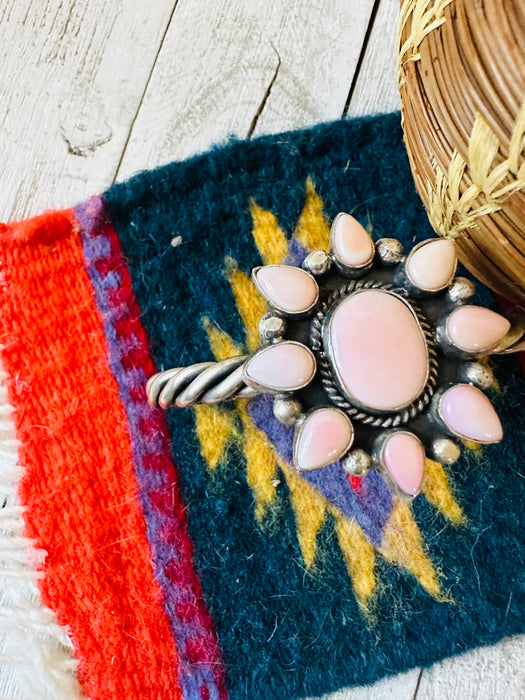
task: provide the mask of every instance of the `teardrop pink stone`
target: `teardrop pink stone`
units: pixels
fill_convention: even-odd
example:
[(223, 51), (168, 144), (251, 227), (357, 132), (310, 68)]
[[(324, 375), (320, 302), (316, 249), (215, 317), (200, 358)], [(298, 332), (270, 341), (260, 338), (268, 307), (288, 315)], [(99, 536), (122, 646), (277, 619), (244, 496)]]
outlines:
[(320, 408), (311, 413), (306, 419), (300, 429), (295, 447), (295, 458), (298, 469), (303, 470), (309, 470), (319, 468), (331, 464), (339, 459), (350, 449), (354, 435), (353, 426), (347, 415), (337, 408)]
[(499, 418), (489, 399), (476, 387), (464, 384), (458, 384), (446, 391), (441, 399), (441, 414), (443, 419), (453, 432), (466, 439), (485, 444), (500, 442), (503, 436), (503, 429)]
[(407, 273), (413, 284), (423, 290), (430, 292), (438, 291), (447, 285), (452, 279), (456, 268), (457, 260), (453, 241), (446, 239), (431, 239), (412, 252), (407, 260)]
[(303, 387), (313, 379), (316, 369), (316, 362), (313, 353), (306, 347), (299, 343), (293, 342), (282, 342), (257, 352), (246, 364), (244, 372), (247, 383), (251, 382), (257, 386), (274, 391), (292, 391)]
[(352, 216), (345, 213), (340, 213), (337, 218), (332, 232), (331, 243), (331, 249), (338, 261), (344, 265), (350, 267), (359, 267), (367, 264), (373, 257), (375, 248), (371, 237), (361, 224)]
[(449, 317), (447, 324), (447, 331), (450, 338), (457, 347), (468, 352), (479, 352), (488, 351), (497, 346), (510, 329), (510, 322), (503, 316), (489, 309), (472, 305), (457, 308)]
[(414, 496), (420, 491), (424, 473), (425, 454), (423, 446), (417, 437), (407, 432), (398, 432), (388, 439), (383, 449), (383, 462), (391, 477), (401, 491), (410, 496)]
[(290, 314), (303, 313), (309, 310), (317, 302), (319, 290), (317, 283), (310, 274), (298, 267), (283, 265), (270, 265), (256, 269), (254, 273), (254, 281), (258, 289), (270, 304)]

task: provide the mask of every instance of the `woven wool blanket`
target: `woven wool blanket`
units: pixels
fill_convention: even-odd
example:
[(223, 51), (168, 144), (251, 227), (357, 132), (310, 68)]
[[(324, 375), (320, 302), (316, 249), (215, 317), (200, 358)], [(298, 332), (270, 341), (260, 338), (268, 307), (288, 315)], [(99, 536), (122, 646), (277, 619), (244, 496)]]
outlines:
[(490, 395), (504, 423), (504, 442), (482, 448), (469, 445), (456, 465), (446, 466), (427, 460), (423, 491), (411, 504), (393, 497), (376, 470), (361, 479), (330, 468), (321, 479), (305, 479), (291, 467), (286, 429), (274, 419), (270, 397), (164, 413), (147, 405), (145, 383), (156, 370), (253, 351), (258, 345), (258, 322), (266, 308), (248, 276), (254, 265), (302, 259), (309, 250), (327, 247), (330, 222), (339, 211), (350, 211), (375, 237), (396, 236), (408, 246), (433, 234), (414, 187), (402, 140), (399, 115), (343, 122), (227, 146), (185, 162), (142, 173), (73, 208), (0, 227), (0, 356), (2, 367), (0, 481), (2, 647), (5, 663), (35, 691), (26, 698), (290, 700), (368, 682), (525, 631), (524, 377), (514, 356), (492, 360), (498, 384)]

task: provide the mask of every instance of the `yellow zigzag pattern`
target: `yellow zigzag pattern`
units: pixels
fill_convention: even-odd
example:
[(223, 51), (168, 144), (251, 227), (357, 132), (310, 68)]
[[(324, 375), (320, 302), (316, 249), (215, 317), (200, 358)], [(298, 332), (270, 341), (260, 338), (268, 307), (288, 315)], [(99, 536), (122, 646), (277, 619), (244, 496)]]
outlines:
[[(409, 505), (397, 500), (385, 529), (384, 544), (377, 550), (370, 544), (359, 525), (332, 507), (320, 493), (306, 482), (279, 456), (265, 434), (253, 424), (246, 409), (246, 400), (237, 400), (234, 411), (221, 407), (199, 406), (195, 408), (197, 433), (203, 457), (211, 471), (216, 470), (226, 455), (229, 441), (240, 441), (246, 461), (247, 481), (253, 493), (256, 519), (262, 524), (274, 499), (280, 474), (284, 476), (290, 495), (290, 504), (294, 513), (298, 541), (306, 568), (313, 569), (318, 555), (317, 536), (327, 517), (333, 517), (335, 524), (335, 532), (357, 600), (366, 615), (370, 600), (378, 584), (375, 569), (376, 555), (380, 554), (387, 560), (410, 571), (427, 591), (436, 598), (443, 599), (437, 572), (426, 553), (418, 527), (413, 519)], [(237, 267), (237, 262), (228, 257), (225, 262), (226, 271), (246, 333), (244, 347), (234, 342), (230, 336), (204, 317), (202, 322), (215, 358), (220, 360), (256, 349), (259, 342), (258, 323), (266, 308), (266, 303), (249, 277)], [(323, 211), (323, 203), (312, 180), (307, 178), (305, 202), (293, 235), (307, 250), (328, 249), (330, 228)], [(288, 253), (288, 240), (273, 213), (261, 208), (253, 199), (249, 203), (253, 224), (253, 237), (264, 264), (281, 264)], [(462, 511), (451, 491), (446, 473), (440, 464), (427, 459), (423, 491), (427, 499), (455, 526), (464, 522)]]

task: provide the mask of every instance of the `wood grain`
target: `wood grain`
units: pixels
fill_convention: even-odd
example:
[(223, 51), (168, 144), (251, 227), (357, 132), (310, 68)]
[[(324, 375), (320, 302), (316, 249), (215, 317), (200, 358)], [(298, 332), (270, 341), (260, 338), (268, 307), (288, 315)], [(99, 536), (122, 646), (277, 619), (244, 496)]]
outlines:
[(394, 677), (386, 678), (372, 685), (354, 688), (347, 688), (322, 696), (318, 699), (310, 698), (307, 700), (414, 700), (414, 694), (416, 690), (419, 676), (419, 669), (416, 668), (406, 673), (400, 674)]
[(119, 180), (144, 167), (184, 158), (225, 140), (232, 135), (242, 137), (291, 129), (341, 117), (370, 17), (374, 0), (333, 0), (328, 4), (310, 0), (274, 0), (270, 3), (250, 2), (246, 0), (224, 0), (219, 6), (215, 0), (180, 0), (161, 50), (118, 174)]
[(2, 185), (0, 200), (0, 220), (20, 218), (36, 213), (45, 208), (70, 205), (108, 186), (112, 181), (173, 8), (173, 0), (151, 0), (147, 6), (140, 0), (101, 0), (90, 2), (60, 1), (4, 0), (0, 5), (0, 145), (0, 181)]
[(381, 0), (376, 13), (374, 19), (356, 79), (355, 79), (347, 111), (347, 117), (360, 116), (370, 114), (386, 113), (400, 110), (400, 100), (397, 82), (397, 62), (398, 44), (397, 33), (399, 5), (399, 0)]
[(417, 700), (522, 700), (525, 696), (525, 636), (517, 636), (506, 640), (494, 646), (476, 649), (434, 665), (430, 669), (423, 671), (417, 694)]

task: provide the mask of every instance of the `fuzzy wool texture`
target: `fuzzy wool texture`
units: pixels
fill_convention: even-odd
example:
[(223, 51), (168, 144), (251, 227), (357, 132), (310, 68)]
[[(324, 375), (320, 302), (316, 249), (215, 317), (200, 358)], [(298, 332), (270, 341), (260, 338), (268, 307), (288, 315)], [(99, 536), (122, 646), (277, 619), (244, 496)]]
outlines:
[(86, 268), (78, 226), (73, 211), (49, 213), (24, 222), (0, 226), (0, 257), (4, 292), (0, 297), (0, 323), (1, 353), (23, 469), (17, 493), (24, 510), (25, 534), (37, 549), (46, 552), (38, 580), (42, 602), (55, 613), (58, 623), (68, 631), (78, 663), (78, 676), (84, 694), (92, 700), (120, 698), (181, 700), (183, 696), (178, 680), (178, 656), (165, 613), (161, 592), (154, 576), (150, 545), (138, 496), (126, 412), (119, 398), (118, 383), (108, 364), (107, 343), (101, 315)]
[(45, 551), (34, 549), (33, 542), (24, 536), (23, 508), (20, 504), (17, 496), (18, 486), (23, 471), (18, 460), (19, 445), (16, 439), (11, 407), (8, 402), (5, 371), (0, 367), (0, 580), (0, 696), (5, 700), (80, 700), (84, 697), (76, 677), (77, 664), (70, 641), (65, 630), (57, 624), (56, 615), (43, 603), (37, 586), (39, 575), (35, 568), (41, 566), (45, 559)]
[[(218, 450), (210, 456), (215, 468), (207, 469), (195, 428), (215, 423), (210, 412), (173, 411), (168, 414), (172, 445), (205, 599), (215, 622), (226, 667), (229, 697), (235, 700), (279, 700), (320, 694), (348, 685), (358, 685), (482, 645), (525, 630), (524, 457), (523, 438), (525, 382), (514, 357), (494, 360), (500, 390), (490, 394), (505, 427), (505, 442), (476, 451), (466, 450), (457, 464), (433, 472), (436, 480), (430, 496), (440, 507), (420, 495), (408, 509), (397, 508), (394, 523), (415, 519), (424, 547), (440, 578), (439, 595), (430, 576), (425, 589), (408, 570), (380, 557), (372, 560), (367, 543), (355, 536), (356, 546), (343, 561), (334, 544), (343, 527), (334, 514), (312, 528), (317, 551), (301, 551), (291, 501), (295, 497), (284, 466), (275, 464), (275, 492), (264, 519), (257, 513), (247, 460), (240, 441), (230, 441), (224, 455)], [(204, 316), (242, 346), (250, 306), (238, 311), (229, 278), (234, 274), (248, 275), (262, 261), (251, 233), (256, 216), (264, 227), (263, 211), (271, 211), (289, 238), (303, 209), (309, 177), (322, 201), (327, 221), (343, 210), (355, 215), (377, 238), (388, 235), (401, 239), (407, 248), (433, 234), (415, 191), (402, 139), (399, 114), (332, 124), (232, 145), (182, 163), (171, 164), (112, 187), (104, 196), (112, 223), (119, 236), (158, 370), (211, 358)], [(356, 579), (365, 598), (378, 583), (364, 616), (346, 566), (359, 570), (360, 562), (365, 563)], [(225, 432), (233, 419), (226, 410), (216, 427), (218, 439), (226, 445)], [(439, 496), (446, 475), (451, 482), (456, 501)], [(311, 232), (306, 224), (298, 238), (301, 243)], [(391, 527), (385, 536), (393, 541), (398, 534)], [(280, 252), (267, 249), (266, 260)], [(313, 567), (306, 566), (306, 557), (314, 557)], [(173, 248), (171, 241), (180, 235), (180, 244)], [(237, 270), (224, 260), (236, 260)]]

